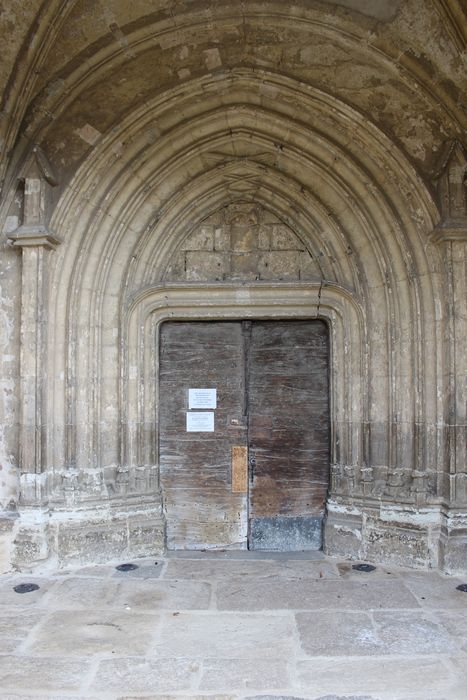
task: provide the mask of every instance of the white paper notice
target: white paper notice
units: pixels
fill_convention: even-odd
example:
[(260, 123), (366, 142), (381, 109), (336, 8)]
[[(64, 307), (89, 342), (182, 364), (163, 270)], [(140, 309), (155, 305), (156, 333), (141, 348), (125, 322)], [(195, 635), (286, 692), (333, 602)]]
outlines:
[(208, 388), (196, 388), (192, 389), (189, 389), (189, 408), (217, 408), (217, 402), (216, 389)]
[(204, 412), (186, 412), (186, 428), (187, 432), (214, 432), (214, 412), (202, 411)]

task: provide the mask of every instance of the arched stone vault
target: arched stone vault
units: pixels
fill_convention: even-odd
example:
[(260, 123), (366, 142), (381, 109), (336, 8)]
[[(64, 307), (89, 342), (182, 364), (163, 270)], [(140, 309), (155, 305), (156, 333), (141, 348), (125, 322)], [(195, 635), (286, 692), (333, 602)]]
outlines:
[[(99, 27), (86, 19), (86, 40), (67, 65), (58, 59), (71, 37), (65, 25), (44, 63), (55, 74), (49, 84), (41, 77), (27, 109), (5, 182), (13, 183), (21, 165), (28, 201), (30, 181), (44, 183), (44, 219), (32, 236), (28, 222), (10, 238), (23, 248), (23, 302), (48, 310), (31, 332), (31, 341), (22, 352), (23, 381), (20, 388), (22, 430), (34, 433), (34, 453), (21, 455), (20, 512), (11, 556), (21, 565), (53, 556), (65, 561), (83, 560), (82, 533), (86, 534), (90, 558), (145, 553), (163, 545), (163, 523), (158, 477), (158, 328), (167, 319), (324, 318), (329, 323), (331, 343), (331, 482), (325, 540), (328, 551), (350, 556), (459, 569), (464, 544), (450, 546), (451, 529), (464, 518), (461, 441), (451, 432), (453, 379), (462, 370), (445, 355), (456, 321), (442, 300), (458, 295), (463, 283), (457, 243), (450, 243), (451, 274), (447, 276), (443, 250), (432, 234), (438, 224), (452, 242), (466, 223), (441, 214), (426, 178), (441, 140), (460, 134), (462, 117), (455, 93), (441, 78), (433, 80), (428, 65), (417, 64), (408, 51), (397, 54), (392, 32), (403, 31), (411, 8), (404, 8), (382, 31), (380, 18), (358, 17), (329, 3), (297, 3), (284, 12), (283, 3), (249, 3), (240, 13), (236, 3), (191, 3), (176, 14), (161, 9), (143, 21), (128, 17), (123, 34), (108, 14), (112, 35), (99, 40)], [(284, 279), (213, 278), (200, 250), (201, 272), (195, 282), (169, 272), (182, 244), (216, 214), (239, 204), (258, 207), (293, 235), (314, 262), (305, 280), (299, 270)], [(32, 162), (27, 141), (41, 143), (62, 181), (55, 189), (40, 149)], [(41, 293), (33, 297), (25, 276), (29, 269)], [(67, 9), (69, 22), (82, 9), (78, 1)], [(157, 86), (146, 72), (158, 64)], [(4, 199), (12, 218), (11, 194)]]

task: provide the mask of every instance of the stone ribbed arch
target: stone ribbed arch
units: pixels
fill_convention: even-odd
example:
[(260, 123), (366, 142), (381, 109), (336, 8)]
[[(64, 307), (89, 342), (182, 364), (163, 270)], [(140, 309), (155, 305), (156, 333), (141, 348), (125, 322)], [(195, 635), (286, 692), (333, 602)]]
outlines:
[[(333, 488), (337, 493), (343, 484), (343, 478), (356, 482), (352, 465), (362, 464), (365, 458), (365, 437), (359, 429), (366, 391), (366, 369), (364, 352), (367, 330), (363, 311), (358, 301), (348, 290), (338, 284), (317, 282), (299, 284), (285, 283), (202, 285), (166, 284), (145, 289), (133, 299), (123, 320), (124, 342), (127, 352), (123, 368), (121, 389), (125, 415), (124, 424), (127, 429), (122, 432), (122, 481), (134, 487), (135, 473), (144, 481), (144, 488), (157, 488), (158, 458), (157, 422), (158, 408), (158, 367), (153, 358), (158, 357), (159, 327), (166, 320), (227, 319), (321, 318), (327, 321), (330, 329), (331, 345), (332, 440)], [(349, 465), (346, 471), (339, 468), (342, 464)], [(349, 429), (354, 424), (355, 430)]]
[[(141, 75), (148, 74), (148, 67), (166, 54), (178, 51), (184, 46), (192, 46), (196, 55), (186, 66), (182, 78), (169, 71), (154, 85), (144, 84), (143, 101), (148, 101), (160, 89), (165, 92), (173, 87), (174, 80), (184, 80), (218, 68), (228, 70), (245, 62), (261, 70), (265, 62), (253, 53), (244, 55), (239, 48), (239, 38), (247, 44), (254, 43), (255, 32), (268, 34), (279, 42), (294, 45), (294, 40), (306, 53), (288, 65), (289, 74), (306, 81), (309, 76), (306, 48), (324, 40), (333, 58), (346, 71), (348, 56), (352, 56), (351, 66), (362, 66), (362, 71), (371, 67), (376, 84), (384, 84), (391, 92), (391, 81), (397, 78), (399, 98), (403, 98), (409, 108), (413, 103), (414, 114), (434, 112), (461, 124), (462, 118), (459, 107), (440, 81), (434, 81), (422, 62), (418, 63), (404, 53), (395, 53), (392, 45), (374, 41), (368, 30), (371, 25), (360, 27), (351, 18), (324, 11), (322, 7), (313, 8), (300, 2), (285, 6), (281, 2), (251, 3), (240, 6), (235, 2), (223, 2), (211, 7), (209, 11), (192, 5), (178, 8), (176, 24), (170, 14), (156, 12), (124, 28), (125, 48), (109, 36), (96, 44), (93, 51), (89, 46), (68, 65), (62, 65), (55, 75), (54, 90), (45, 88), (39, 93), (27, 119), (27, 134), (29, 139), (41, 140), (49, 128), (52, 115), (57, 126), (63, 113), (74, 121), (86, 102), (93, 105), (101, 91), (120, 110), (124, 94), (131, 105), (141, 99), (139, 88)], [(126, 85), (119, 108), (118, 91), (120, 87), (113, 78), (120, 74), (127, 76), (127, 83), (134, 79), (135, 93), (131, 93)], [(349, 96), (361, 110), (367, 108), (364, 92), (354, 91)], [(218, 62), (211, 63), (209, 52), (213, 42), (223, 48)], [(280, 54), (269, 52), (267, 63), (276, 70), (281, 70)], [(410, 149), (410, 136), (399, 119), (393, 126), (396, 132), (401, 129)], [(50, 71), (53, 59), (61, 65), (60, 52), (51, 57)], [(97, 127), (104, 129), (110, 126), (108, 122)], [(345, 100), (345, 83), (341, 94)]]
[[(157, 489), (157, 381), (156, 366), (158, 325), (166, 318), (326, 317), (332, 337), (333, 434), (333, 497), (356, 496), (385, 499), (404, 492), (406, 498), (439, 498), (436, 473), (442, 468), (442, 437), (436, 427), (442, 411), (438, 390), (442, 381), (440, 349), (442, 310), (435, 308), (438, 257), (426, 239), (437, 214), (423, 183), (392, 142), (349, 107), (324, 94), (277, 75), (239, 70), (236, 77), (195, 80), (189, 94), (177, 89), (132, 115), (107, 137), (82, 166), (59, 201), (52, 224), (65, 244), (57, 251), (51, 273), (51, 335), (49, 360), (54, 389), (50, 412), (50, 430), (55, 432), (54, 451), (47, 459), (57, 469), (50, 489), (60, 501), (62, 481), (73, 474), (79, 491), (106, 499), (110, 488), (127, 495)], [(316, 256), (323, 252), (320, 278), (303, 286), (257, 285), (191, 285), (160, 286), (166, 269), (182, 240), (212, 212), (235, 201), (257, 202), (289, 226)], [(148, 131), (156, 125), (160, 131), (148, 141)]]

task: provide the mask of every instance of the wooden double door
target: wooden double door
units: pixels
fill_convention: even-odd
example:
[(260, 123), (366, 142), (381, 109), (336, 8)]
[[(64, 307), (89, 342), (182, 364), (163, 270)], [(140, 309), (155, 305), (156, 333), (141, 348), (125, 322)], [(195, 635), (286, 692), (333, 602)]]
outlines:
[(324, 321), (298, 321), (167, 322), (161, 327), (159, 407), (161, 485), (167, 524), (167, 548), (174, 549), (242, 548), (273, 550), (295, 550), (320, 549), (322, 542), (322, 525), (329, 480), (329, 447), (328, 330)]

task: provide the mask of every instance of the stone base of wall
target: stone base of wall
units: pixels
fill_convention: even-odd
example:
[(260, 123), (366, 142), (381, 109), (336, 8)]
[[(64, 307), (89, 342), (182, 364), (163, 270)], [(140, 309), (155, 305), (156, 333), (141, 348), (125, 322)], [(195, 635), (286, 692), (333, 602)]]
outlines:
[(17, 513), (13, 513), (11, 512), (0, 512), (0, 574), (7, 572), (11, 569), (11, 552), (13, 537), (13, 532), (17, 518)]
[(101, 563), (117, 560), (125, 560), (158, 554), (164, 550), (165, 536), (165, 525), (160, 505), (154, 502), (145, 504), (129, 504), (115, 503), (89, 507), (79, 507), (69, 511), (56, 510), (52, 511), (31, 509), (20, 512), (13, 529), (13, 540), (11, 544), (11, 568), (24, 571), (73, 565), (83, 565)]
[(447, 573), (455, 575), (462, 575), (467, 573), (467, 509), (460, 509), (457, 511), (448, 511), (445, 515), (443, 526), (440, 539), (440, 567)]
[[(155, 499), (147, 503), (132, 504), (114, 503), (97, 506), (81, 507), (70, 510), (25, 509), (18, 514), (9, 514), (0, 520), (0, 573), (13, 569), (28, 571), (74, 565), (79, 566), (132, 559), (159, 554), (165, 550), (165, 522), (160, 505)], [(324, 551), (331, 556), (377, 563), (418, 568), (438, 568), (450, 574), (465, 575), (467, 571), (467, 511), (446, 512), (439, 506), (417, 508), (403, 505), (351, 503), (341, 501), (329, 501), (324, 531)]]
[[(456, 572), (467, 572), (467, 559), (461, 564), (462, 556), (453, 548), (452, 554), (457, 566), (452, 568), (447, 557), (442, 554), (442, 533), (446, 531), (446, 517), (440, 506), (427, 506), (418, 508), (406, 505), (347, 503), (340, 500), (329, 502), (324, 535), (324, 549), (327, 554), (351, 559), (418, 568), (440, 568), (452, 573), (456, 567)], [(460, 540), (454, 537), (452, 544), (460, 544)], [(446, 543), (450, 539), (446, 535)]]

